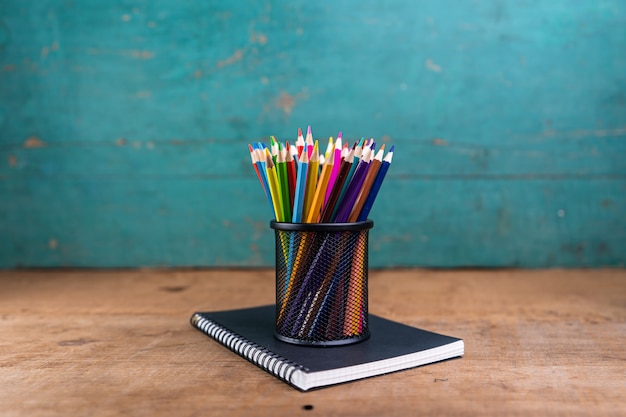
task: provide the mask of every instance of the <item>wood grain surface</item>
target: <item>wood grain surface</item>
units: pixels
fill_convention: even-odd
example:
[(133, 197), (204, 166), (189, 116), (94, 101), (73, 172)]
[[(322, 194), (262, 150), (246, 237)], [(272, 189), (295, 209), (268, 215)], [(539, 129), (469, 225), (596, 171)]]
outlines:
[(521, 415), (536, 416), (622, 416), (626, 407), (626, 272), (622, 270), (455, 271), (403, 270), (387, 271), (375, 270), (370, 273), (370, 312), (408, 324), (463, 338), (467, 349), (463, 358), (305, 393), (298, 392), (193, 329), (187, 321), (194, 311), (246, 307), (274, 302), (273, 270), (172, 270), (98, 271), (0, 271), (0, 416), (134, 415), (167, 416), (231, 415), (278, 416), (311, 415), (336, 416), (478, 415), (485, 416)]
[(396, 146), (395, 160), (370, 216), (376, 223), (370, 263), (375, 266), (442, 267), (606, 267), (626, 265), (626, 110), (626, 4), (623, 0), (583, 1), (451, 0), (335, 1), (225, 1), (125, 0), (39, 1), (3, 0), (0, 4), (0, 237), (0, 268), (31, 267), (267, 267), (273, 265), (273, 242), (268, 226), (271, 214), (250, 163), (246, 144), (272, 136), (293, 142), (298, 128), (312, 125), (315, 137), (324, 141), (342, 131), (344, 139), (367, 137)]

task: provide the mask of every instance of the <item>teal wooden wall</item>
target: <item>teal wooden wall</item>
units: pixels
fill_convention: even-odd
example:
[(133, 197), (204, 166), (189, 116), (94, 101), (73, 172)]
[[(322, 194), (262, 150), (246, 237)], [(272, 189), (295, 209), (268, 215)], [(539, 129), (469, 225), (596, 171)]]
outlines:
[(0, 10), (0, 267), (272, 266), (274, 250), (267, 203), (249, 163), (246, 143), (273, 135), (282, 140), (294, 138), (297, 127), (312, 125), (316, 137), (326, 140), (341, 130), (347, 138), (371, 137), (396, 145), (395, 161), (371, 215), (376, 227), (371, 231), (370, 266), (487, 267), (624, 266), (626, 259), (626, 3), (622, 0), (472, 0), (308, 1), (40, 0), (36, 1), (2, 0)]

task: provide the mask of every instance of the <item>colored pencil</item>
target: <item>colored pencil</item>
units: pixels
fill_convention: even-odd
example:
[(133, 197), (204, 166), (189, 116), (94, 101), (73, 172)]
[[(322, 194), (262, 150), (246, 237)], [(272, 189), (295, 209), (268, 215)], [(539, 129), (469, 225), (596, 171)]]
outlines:
[(270, 146), (269, 148), (274, 164), (276, 164), (276, 160), (278, 155), (278, 143), (275, 138), (274, 136), (270, 136)]
[(383, 160), (384, 148), (384, 143), (381, 148), (377, 153), (371, 163), (364, 181), (363, 185), (360, 189), (351, 212), (348, 219), (348, 222), (356, 222), (368, 196)]
[(268, 181), (274, 209), (275, 215), (276, 220), (280, 222), (283, 221), (283, 211), (281, 198), (281, 194), (279, 190), (279, 185), (278, 178), (276, 173), (276, 169), (271, 156), (268, 150), (266, 148), (266, 168), (268, 177)]
[(309, 160), (311, 159), (311, 155), (313, 151), (314, 146), (314, 142), (312, 134), (311, 126), (308, 126), (307, 131), (305, 142), (305, 144), (307, 148)]
[(302, 152), (300, 156), (298, 167), (296, 187), (295, 191), (293, 208), (292, 219), (292, 223), (300, 223), (302, 219), (305, 197), (307, 181), (308, 167), (309, 164), (307, 152)]
[[(259, 142), (247, 145), (252, 165), (269, 203), (276, 221), (298, 223), (352, 223), (366, 221), (392, 162), (394, 147), (385, 155), (385, 144), (378, 149), (374, 138), (357, 140), (351, 147), (340, 131), (335, 140), (331, 137), (325, 150), (321, 152), (319, 142), (314, 140), (309, 125), (305, 140), (299, 127), (296, 143), (282, 143), (270, 136), (269, 146)], [(356, 237), (350, 232), (304, 232), (277, 230), (277, 268), (287, 268), (280, 287), (276, 287), (278, 314), (276, 324), (278, 334), (287, 334), (297, 339), (334, 340), (361, 336), (367, 321), (367, 288), (363, 281), (367, 273), (366, 254), (367, 231), (360, 231)]]
[(327, 160), (331, 157), (332, 152), (334, 148), (334, 141), (332, 137), (329, 137), (329, 138), (326, 150), (324, 154), (324, 159)]
[(322, 172), (320, 177), (316, 188), (315, 193), (311, 206), (310, 210), (307, 216), (307, 223), (311, 223), (318, 222), (321, 208), (322, 206), (331, 171), (333, 167), (334, 160), (332, 159), (327, 160), (323, 167)]
[(301, 128), (298, 128), (298, 134), (296, 142), (296, 146), (298, 158), (299, 159), (302, 152), (305, 147), (305, 143)]
[(341, 202), (335, 218), (335, 222), (343, 223), (347, 221), (349, 215), (364, 179), (370, 164), (371, 151), (368, 147), (364, 151), (363, 156), (357, 167), (345, 196)]
[(346, 158), (341, 162), (339, 171), (328, 200), (324, 207), (320, 221), (323, 223), (331, 222), (333, 220), (332, 215), (335, 210), (335, 207), (337, 203), (345, 180), (350, 169), (353, 164), (354, 156), (354, 152), (352, 149)]
[(294, 147), (290, 146), (289, 142), (287, 140), (286, 145), (286, 165), (288, 181), (288, 186), (290, 206), (293, 210), (294, 201), (296, 185), (296, 164), (294, 158), (294, 156), (291, 151)]
[(315, 189), (317, 184), (319, 173), (319, 154), (318, 143), (316, 140), (310, 157), (309, 164), (306, 187), (305, 200), (303, 210), (303, 214), (302, 218), (304, 221), (307, 217), (311, 207), (315, 193)]
[(250, 152), (251, 160), (253, 167), (262, 186), (265, 193), (268, 194), (268, 190), (269, 191), (265, 185), (259, 170), (258, 163), (256, 156), (255, 150), (253, 149), (252, 145), (248, 144), (249, 152)]
[[(363, 303), (364, 298), (363, 293), (365, 288), (360, 281), (364, 275), (366, 266), (357, 256), (353, 256), (348, 287), (348, 293), (345, 318), (344, 323), (344, 336), (356, 335), (360, 333), (363, 321), (362, 313), (364, 308)], [(361, 235), (356, 244), (354, 251), (356, 253), (363, 253), (365, 250), (365, 239)]]
[(274, 208), (265, 169), (265, 163), (259, 160), (258, 149), (255, 145), (248, 145), (250, 150), (251, 157), (255, 171), (256, 172), (270, 206), (272, 213), (274, 213)]
[(379, 191), (381, 187), (386, 174), (392, 162), (393, 154), (395, 145), (393, 145), (390, 150), (384, 158), (378, 173), (370, 191), (362, 209), (357, 219), (359, 221), (365, 221), (367, 218)]
[[(339, 202), (343, 200), (349, 184), (359, 162), (361, 158), (362, 154), (363, 147), (362, 147), (364, 139), (362, 137), (361, 140), (355, 143), (353, 147), (354, 153), (354, 162), (351, 167), (346, 177), (340, 194), (338, 200)], [(332, 218), (334, 219), (340, 205), (336, 205), (332, 214)]]
[[(297, 172), (297, 167), (299, 156), (296, 145), (291, 145), (286, 147), (291, 156), (294, 161), (294, 166), (296, 169)], [(286, 144), (289, 145), (288, 141), (287, 140)]]
[[(339, 252), (329, 259), (326, 255), (319, 258), (323, 259), (319, 265), (312, 265), (309, 271), (315, 271), (316, 275), (322, 275), (317, 281), (312, 283), (310, 287), (315, 290), (306, 295), (310, 302), (307, 299), (307, 313), (303, 316), (304, 320), (300, 327), (299, 336), (300, 337), (307, 333), (312, 334), (314, 330), (312, 327), (315, 322), (318, 322), (325, 305), (327, 312), (330, 307), (329, 296), (334, 293), (332, 285), (335, 281), (334, 278), (338, 263), (343, 258), (340, 245), (342, 235), (338, 233), (326, 235), (324, 242), (317, 253), (322, 253), (330, 248), (339, 248)], [(322, 326), (317, 323), (318, 328)], [(326, 263), (322, 262), (326, 259)], [(320, 271), (325, 271), (321, 274)]]
[[(252, 165), (276, 220), (283, 222), (325, 223), (334, 222), (339, 223), (365, 221), (392, 161), (394, 146), (385, 157), (384, 151), (385, 144), (376, 152), (377, 146), (373, 138), (367, 139), (362, 138), (350, 147), (340, 131), (335, 141), (331, 136), (324, 152), (320, 151), (319, 141), (313, 141), (311, 126), (307, 126), (306, 139), (299, 128), (295, 146), (288, 141), (283, 144), (273, 136), (269, 136), (269, 146), (260, 141), (247, 145)], [(304, 152), (307, 158), (301, 157)], [(300, 167), (303, 160), (305, 165)]]
[(341, 164), (341, 155), (343, 150), (342, 143), (341, 132), (339, 132), (338, 136), (334, 144), (334, 157), (333, 168), (330, 175), (329, 182), (325, 196), (324, 201), (324, 205), (326, 205), (334, 186), (335, 181), (337, 177)]
[(277, 163), (276, 164), (279, 182), (279, 191), (281, 195), (282, 208), (283, 212), (282, 221), (288, 221), (292, 218), (291, 213), (291, 204), (288, 178), (286, 162), (286, 150), (279, 142), (278, 147)]

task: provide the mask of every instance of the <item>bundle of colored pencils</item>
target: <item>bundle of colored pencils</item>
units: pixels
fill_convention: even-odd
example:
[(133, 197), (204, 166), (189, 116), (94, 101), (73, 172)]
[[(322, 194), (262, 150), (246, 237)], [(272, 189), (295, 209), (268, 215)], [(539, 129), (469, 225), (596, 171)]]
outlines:
[(320, 151), (318, 141), (314, 141), (309, 125), (305, 139), (300, 128), (294, 146), (287, 141), (284, 145), (271, 136), (269, 146), (260, 142), (248, 145), (253, 166), (275, 216), (277, 222), (308, 223), (348, 223), (365, 221), (380, 189), (388, 169), (392, 162), (394, 146), (385, 154), (384, 143), (377, 151), (374, 139), (357, 141), (351, 148), (347, 143), (342, 145), (342, 135), (340, 131), (335, 141), (331, 136), (324, 154)]

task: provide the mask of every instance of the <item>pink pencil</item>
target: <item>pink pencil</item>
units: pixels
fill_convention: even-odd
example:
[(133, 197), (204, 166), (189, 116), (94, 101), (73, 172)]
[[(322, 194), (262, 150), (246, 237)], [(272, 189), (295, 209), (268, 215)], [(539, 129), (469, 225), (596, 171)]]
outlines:
[(341, 164), (342, 142), (342, 132), (339, 132), (337, 138), (335, 142), (334, 151), (334, 162), (325, 196), (324, 204), (325, 206), (332, 192), (332, 189), (336, 181), (339, 170)]
[(307, 131), (305, 142), (305, 145), (307, 149), (309, 159), (310, 159), (313, 151), (314, 143), (311, 128), (309, 124)]

